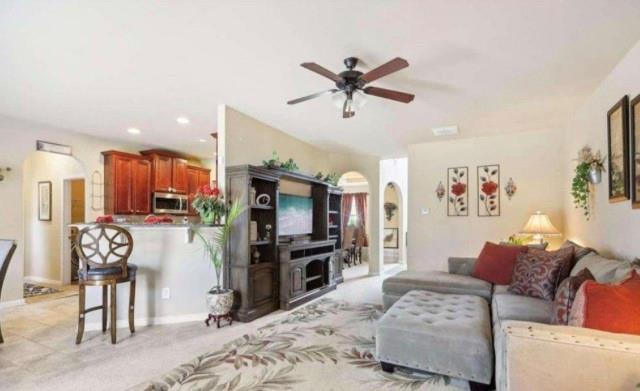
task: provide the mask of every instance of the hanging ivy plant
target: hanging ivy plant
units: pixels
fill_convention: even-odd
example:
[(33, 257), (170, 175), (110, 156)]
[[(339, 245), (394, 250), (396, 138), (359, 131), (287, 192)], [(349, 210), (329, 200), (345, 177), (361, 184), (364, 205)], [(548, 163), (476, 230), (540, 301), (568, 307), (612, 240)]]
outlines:
[(588, 221), (590, 217), (589, 192), (589, 175), (590, 165), (585, 162), (578, 164), (575, 169), (575, 174), (572, 183), (571, 195), (573, 196), (574, 206), (579, 209), (583, 209), (585, 215)]

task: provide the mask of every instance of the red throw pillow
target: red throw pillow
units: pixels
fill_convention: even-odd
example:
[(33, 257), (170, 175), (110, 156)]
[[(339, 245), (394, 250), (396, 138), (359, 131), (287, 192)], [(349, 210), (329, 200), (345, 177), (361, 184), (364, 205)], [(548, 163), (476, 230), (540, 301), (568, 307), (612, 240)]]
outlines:
[(475, 264), (472, 276), (499, 285), (506, 285), (510, 284), (514, 267), (518, 254), (528, 252), (528, 247), (524, 246), (502, 245), (498, 245), (490, 242), (486, 242)]
[(633, 270), (630, 278), (616, 284), (601, 284), (595, 281), (586, 281), (577, 292), (573, 305), (568, 325), (588, 328), (617, 333), (635, 334), (640, 336), (640, 276), (637, 271)]
[(558, 287), (555, 294), (551, 324), (567, 325), (572, 306), (577, 292), (583, 283), (586, 281), (595, 279), (588, 269), (584, 268), (576, 275), (565, 278)]

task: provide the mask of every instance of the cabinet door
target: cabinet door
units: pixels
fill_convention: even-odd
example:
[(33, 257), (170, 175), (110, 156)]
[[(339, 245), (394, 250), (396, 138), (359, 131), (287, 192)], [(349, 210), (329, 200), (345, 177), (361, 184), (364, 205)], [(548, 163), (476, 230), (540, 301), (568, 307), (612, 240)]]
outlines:
[(172, 186), (175, 192), (183, 194), (186, 194), (188, 185), (187, 172), (188, 168), (186, 160), (177, 158), (173, 158), (172, 169)]
[(251, 278), (251, 303), (254, 305), (259, 305), (272, 300), (275, 298), (274, 283), (276, 281), (275, 272), (270, 268), (263, 268), (265, 269), (258, 270), (254, 272)]
[(133, 164), (134, 168), (133, 173), (134, 173), (133, 184), (133, 206), (136, 214), (147, 214), (151, 213), (151, 163), (146, 160), (138, 160)]
[(132, 202), (132, 181), (133, 159), (116, 155), (114, 158), (114, 214), (130, 214), (134, 213)]
[[(187, 190), (187, 194), (190, 195), (195, 194), (199, 186), (198, 178), (199, 174), (198, 170), (194, 168), (188, 168), (187, 173), (187, 183), (188, 181)], [(192, 215), (196, 214), (191, 205), (191, 202), (189, 202), (189, 206), (188, 213)]]
[(172, 187), (172, 158), (170, 157), (155, 155), (153, 159), (154, 171), (154, 187), (153, 191), (165, 192), (169, 192)]
[(198, 186), (209, 185), (211, 185), (210, 180), (210, 172), (207, 170), (200, 169), (202, 170), (198, 170)]
[(291, 299), (305, 292), (305, 267), (302, 265), (291, 266), (290, 273), (290, 287)]

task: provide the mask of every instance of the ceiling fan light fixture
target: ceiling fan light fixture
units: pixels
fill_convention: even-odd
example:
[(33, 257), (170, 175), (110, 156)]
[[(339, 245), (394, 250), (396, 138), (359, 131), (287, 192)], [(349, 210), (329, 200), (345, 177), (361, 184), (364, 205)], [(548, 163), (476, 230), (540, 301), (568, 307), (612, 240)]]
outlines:
[[(352, 95), (351, 101), (349, 105), (352, 109), (353, 112), (357, 111), (363, 108), (366, 104), (368, 100), (365, 94), (359, 91), (355, 91)], [(331, 98), (335, 106), (341, 111), (343, 110), (343, 106), (346, 98), (347, 100), (348, 98), (345, 92), (332, 94)]]

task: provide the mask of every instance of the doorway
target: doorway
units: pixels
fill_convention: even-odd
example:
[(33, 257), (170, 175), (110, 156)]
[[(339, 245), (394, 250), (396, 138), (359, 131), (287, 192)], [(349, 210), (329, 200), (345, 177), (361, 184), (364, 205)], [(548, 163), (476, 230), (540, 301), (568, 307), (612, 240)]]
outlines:
[(384, 264), (391, 264), (404, 263), (403, 260), (404, 253), (403, 248), (404, 244), (403, 215), (403, 206), (402, 197), (398, 185), (390, 181), (385, 187), (384, 192), (383, 208), (384, 214), (383, 248), (384, 260)]
[(83, 223), (86, 221), (85, 210), (85, 178), (72, 178), (64, 180), (63, 189), (63, 206), (62, 210), (63, 214), (61, 232), (62, 230), (61, 246), (62, 250), (61, 259), (62, 283), (65, 284), (76, 282), (78, 278), (77, 274), (79, 266), (79, 261), (77, 255), (73, 250), (72, 241), (79, 230), (75, 227), (71, 227), (68, 225)]
[(346, 279), (362, 277), (369, 274), (369, 263), (370, 257), (369, 244), (371, 229), (370, 220), (370, 208), (369, 203), (370, 189), (369, 182), (365, 176), (358, 172), (354, 171), (343, 173), (338, 182), (338, 186), (343, 187), (342, 210), (342, 225), (343, 232), (342, 236), (343, 240), (342, 247), (343, 251), (346, 255), (343, 267), (343, 274)]

